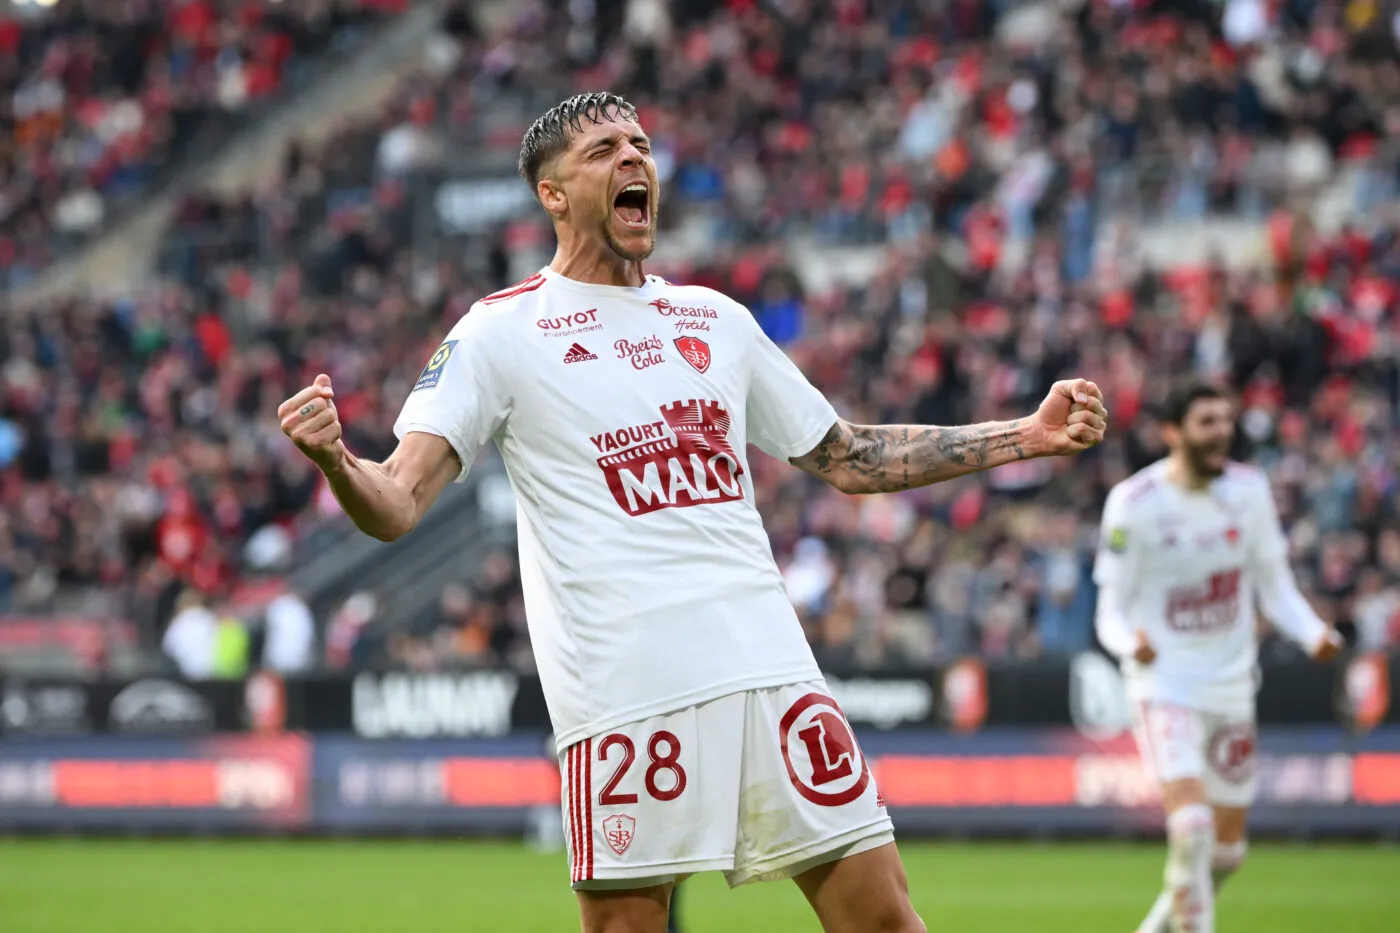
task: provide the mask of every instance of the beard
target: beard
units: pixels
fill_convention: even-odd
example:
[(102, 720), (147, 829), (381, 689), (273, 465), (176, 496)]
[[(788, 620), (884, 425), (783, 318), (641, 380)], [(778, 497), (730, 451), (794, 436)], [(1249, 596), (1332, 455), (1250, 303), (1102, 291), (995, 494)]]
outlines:
[(600, 226), (604, 241), (611, 250), (622, 259), (633, 262), (640, 262), (648, 258), (654, 251), (656, 243), (655, 224), (648, 228), (645, 245), (640, 249), (630, 249), (619, 242), (614, 233), (612, 226), (611, 210)]
[[(1214, 444), (1191, 446), (1186, 449), (1187, 460), (1192, 470), (1196, 475), (1207, 478), (1215, 478), (1221, 476), (1225, 471), (1228, 451), (1220, 452)], [(1218, 456), (1220, 460), (1214, 460)]]

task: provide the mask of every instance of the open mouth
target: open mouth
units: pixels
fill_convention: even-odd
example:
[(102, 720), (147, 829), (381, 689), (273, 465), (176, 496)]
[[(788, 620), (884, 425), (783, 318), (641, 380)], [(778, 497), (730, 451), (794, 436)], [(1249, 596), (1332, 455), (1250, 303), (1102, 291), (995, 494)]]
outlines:
[(626, 227), (645, 228), (649, 225), (649, 189), (644, 183), (633, 183), (623, 188), (616, 196), (614, 202), (614, 212)]

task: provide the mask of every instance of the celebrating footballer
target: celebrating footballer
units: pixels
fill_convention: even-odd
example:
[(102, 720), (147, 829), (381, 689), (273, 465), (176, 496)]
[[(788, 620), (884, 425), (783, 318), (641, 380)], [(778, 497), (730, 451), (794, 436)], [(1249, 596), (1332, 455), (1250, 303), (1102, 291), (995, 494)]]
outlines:
[(330, 379), (323, 376), (281, 405), (282, 428), (323, 472), (345, 511), (363, 532), (388, 541), (411, 531), (447, 484), (462, 478), (488, 440), (498, 445), (517, 497), (520, 560), (529, 628), (557, 742), (571, 875), (586, 933), (661, 933), (673, 885), (695, 872), (722, 871), (730, 884), (793, 877), (828, 933), (910, 933), (926, 929), (912, 907), (885, 804), (848, 723), (827, 689), (786, 593), (754, 500), (746, 448), (750, 443), (849, 494), (908, 490), (1027, 458), (1078, 454), (1102, 441), (1108, 417), (1098, 387), (1085, 379), (1057, 383), (1037, 411), (1015, 421), (956, 427), (849, 424), (762, 332), (747, 309), (713, 290), (667, 282), (642, 268), (655, 247), (660, 189), (649, 140), (630, 103), (599, 92), (565, 100), (535, 121), (522, 142), (518, 169), (553, 222), (559, 246), (550, 265), (516, 286), (481, 300), (453, 327), (411, 390), (395, 428), (400, 444), (382, 464), (361, 459), (344, 447)]

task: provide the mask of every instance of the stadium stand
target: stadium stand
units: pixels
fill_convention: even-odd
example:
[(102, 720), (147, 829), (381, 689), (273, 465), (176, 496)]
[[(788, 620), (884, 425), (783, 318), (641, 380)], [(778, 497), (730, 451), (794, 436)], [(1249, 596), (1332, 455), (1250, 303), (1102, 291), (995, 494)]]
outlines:
[[(1270, 470), (1305, 588), (1327, 617), (1368, 648), (1400, 642), (1400, 433), (1400, 214), (1391, 207), (1400, 177), (1396, 29), (1372, 4), (1256, 3), (1087, 3), (1064, 14), (1046, 4), (870, 3), (635, 2), (522, 6), (503, 33), (480, 37), (460, 5), (446, 8), (442, 29), (456, 39), (456, 62), (410, 79), (391, 106), (315, 148), (289, 147), (278, 178), (234, 197), (205, 191), (185, 199), (160, 251), (160, 278), (134, 296), (71, 299), (6, 324), (0, 445), (0, 608), (25, 612), (97, 605), (142, 618), (150, 646), (186, 585), (225, 602), (260, 574), (306, 558), (306, 541), (345, 538), (348, 528), (270, 417), (278, 402), (319, 372), (331, 373), (352, 448), (374, 458), (390, 450), (393, 416), (427, 355), (470, 303), (547, 261), (548, 233), (520, 183), (504, 179), (529, 116), (575, 88), (607, 86), (636, 97), (667, 183), (663, 237), (685, 247), (658, 254), (657, 272), (732, 293), (852, 421), (948, 423), (1023, 414), (1061, 374), (1094, 373), (1114, 411), (1113, 439), (1071, 468), (1037, 461), (913, 493), (860, 500), (843, 497), (784, 466), (755, 456), (757, 495), (793, 598), (823, 663), (921, 662), (972, 652), (995, 658), (1071, 653), (1092, 643), (1091, 552), (1105, 489), (1159, 454), (1151, 410), (1177, 372), (1229, 379), (1245, 410), (1242, 450)], [(329, 666), (529, 663), (512, 549), (499, 545), (408, 617), (383, 587), (313, 594)], [(1165, 264), (1132, 248), (1134, 233), (1199, 222), (1244, 225), (1258, 247)], [(861, 273), (815, 281), (812, 256), (860, 267)], [(1327, 204), (1341, 197), (1352, 225), (1326, 224)]]
[(184, 0), (175, 4), (148, 0), (73, 0), (25, 18), (22, 3), (0, 19), (0, 123), (8, 140), (0, 153), (0, 264), (10, 285), (22, 284), (42, 266), (91, 239), (125, 209), (172, 178), (183, 165), (215, 151), (253, 118), (262, 103), (305, 85), (325, 58), (351, 54), (371, 39), (375, 26), (407, 7), (407, 0), (333, 0), (289, 3), (272, 0)]

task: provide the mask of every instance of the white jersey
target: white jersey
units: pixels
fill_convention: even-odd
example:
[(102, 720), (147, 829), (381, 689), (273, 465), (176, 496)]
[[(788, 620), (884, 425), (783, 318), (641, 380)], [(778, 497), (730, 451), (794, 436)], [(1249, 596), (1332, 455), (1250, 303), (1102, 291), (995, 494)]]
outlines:
[[(1094, 578), (1101, 588), (1096, 623), (1101, 643), (1122, 659), (1130, 693), (1137, 700), (1156, 700), (1206, 710), (1234, 709), (1251, 701), (1256, 688), (1256, 600), (1262, 603), (1269, 620), (1309, 649), (1318, 645), (1327, 629), (1298, 592), (1287, 564), (1287, 546), (1265, 475), (1257, 469), (1233, 463), (1203, 491), (1188, 491), (1167, 479), (1167, 461), (1160, 461), (1114, 487), (1107, 499)], [(1144, 632), (1158, 655), (1152, 665), (1140, 666), (1132, 658), (1138, 630)]]
[(531, 637), (559, 749), (621, 725), (744, 690), (793, 684), (820, 676), (776, 565), (754, 500), (745, 443), (784, 459), (810, 452), (837, 420), (832, 406), (762, 332), (746, 308), (711, 289), (673, 285), (653, 275), (639, 289), (579, 283), (545, 269), (516, 287), (478, 302), (455, 326), (418, 379), (394, 428), (397, 435), (423, 431), (447, 439), (466, 471), (488, 439), (497, 442), (518, 499), (521, 576)]

